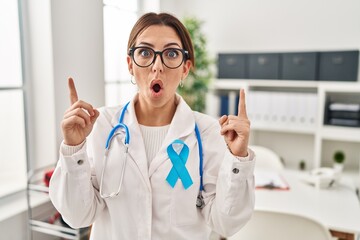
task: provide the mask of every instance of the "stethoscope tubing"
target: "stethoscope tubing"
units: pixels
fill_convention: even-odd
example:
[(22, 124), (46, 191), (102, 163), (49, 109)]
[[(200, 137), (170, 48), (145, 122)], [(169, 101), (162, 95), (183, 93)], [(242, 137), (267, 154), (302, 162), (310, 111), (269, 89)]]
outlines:
[[(124, 176), (125, 169), (127, 160), (128, 148), (130, 141), (130, 133), (127, 125), (123, 123), (125, 113), (130, 102), (128, 102), (123, 108), (119, 118), (119, 121), (117, 125), (113, 127), (109, 134), (106, 142), (104, 158), (104, 164), (101, 175), (100, 186), (100, 196), (105, 199), (107, 198), (111, 198), (116, 196), (120, 193)], [(119, 128), (123, 128), (125, 132), (125, 137), (124, 141), (125, 149), (125, 160), (124, 160), (121, 172), (119, 185), (117, 191), (109, 194), (103, 194), (103, 182), (105, 171), (107, 164), (107, 158), (111, 147), (111, 143), (113, 138), (120, 133), (115, 133)], [(201, 192), (204, 190), (203, 185), (203, 150), (201, 138), (199, 130), (197, 125), (195, 122), (195, 131), (196, 137), (198, 141), (199, 156), (200, 160), (199, 166), (200, 182), (200, 188), (198, 196), (196, 205), (201, 209), (204, 205), (204, 201)]]
[[(128, 106), (130, 102), (128, 102), (124, 107), (120, 115), (119, 122), (110, 132), (107, 139), (105, 148), (104, 161), (104, 162), (101, 174), (100, 185), (100, 196), (105, 199), (107, 198), (111, 198), (116, 196), (120, 193), (124, 176), (124, 174), (126, 166), (128, 151), (128, 147), (130, 142), (130, 135), (129, 130), (127, 125), (123, 123), (124, 115)], [(116, 132), (119, 128), (123, 128), (125, 131), (125, 137), (124, 141), (125, 149), (125, 157), (121, 171), (119, 185), (117, 191), (107, 194), (103, 193), (103, 186), (105, 171), (107, 165), (108, 155), (109, 152), (111, 147), (111, 143), (113, 138), (120, 133), (116, 133)]]

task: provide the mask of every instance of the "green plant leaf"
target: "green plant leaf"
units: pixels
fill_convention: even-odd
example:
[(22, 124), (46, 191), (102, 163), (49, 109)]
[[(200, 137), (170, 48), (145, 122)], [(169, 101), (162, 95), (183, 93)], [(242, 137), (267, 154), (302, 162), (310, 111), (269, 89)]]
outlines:
[(178, 92), (185, 100), (192, 109), (200, 112), (204, 112), (206, 105), (206, 94), (211, 80), (213, 76), (211, 69), (211, 66), (216, 62), (210, 58), (208, 53), (207, 46), (207, 39), (205, 35), (201, 30), (203, 22), (195, 17), (186, 17), (183, 19), (183, 23), (188, 30), (194, 46), (195, 67), (189, 74), (187, 78), (185, 79), (183, 87), (178, 88)]

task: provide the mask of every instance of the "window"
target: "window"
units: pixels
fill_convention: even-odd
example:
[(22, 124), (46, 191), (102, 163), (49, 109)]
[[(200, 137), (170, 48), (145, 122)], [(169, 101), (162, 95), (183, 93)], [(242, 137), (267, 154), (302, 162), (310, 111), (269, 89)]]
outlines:
[(127, 53), (127, 43), (130, 32), (137, 19), (138, 5), (138, 1), (106, 0), (104, 0), (104, 43), (105, 77), (105, 85), (106, 105), (111, 106), (122, 104), (130, 100), (137, 90), (136, 86), (131, 83), (131, 76), (128, 71), (126, 59)]
[(1, 37), (0, 46), (0, 108), (2, 113), (0, 119), (0, 197), (1, 197), (17, 191), (26, 187), (26, 167), (27, 159), (26, 146), (24, 96), (24, 92), (22, 75), (21, 49), (18, 6), (18, 1), (0, 1), (0, 35)]

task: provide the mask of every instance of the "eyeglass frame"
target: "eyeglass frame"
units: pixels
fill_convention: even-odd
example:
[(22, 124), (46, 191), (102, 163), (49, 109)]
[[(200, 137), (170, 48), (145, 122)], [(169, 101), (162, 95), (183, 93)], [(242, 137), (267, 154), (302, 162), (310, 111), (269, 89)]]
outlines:
[[(155, 62), (157, 55), (159, 55), (162, 63), (165, 66), (170, 69), (175, 69), (180, 67), (183, 62), (189, 59), (190, 59), (189, 54), (189, 53), (187, 50), (179, 48), (166, 48), (161, 51), (156, 51), (153, 49), (149, 47), (143, 46), (137, 46), (139, 47), (135, 47), (129, 48), (129, 50), (128, 54), (132, 59), (137, 66), (144, 68), (148, 67)], [(163, 59), (163, 55), (161, 54), (167, 50), (171, 50), (171, 49), (180, 51), (183, 55), (183, 58), (179, 65), (176, 67), (170, 67), (165, 64)], [(154, 52), (154, 56), (152, 62), (145, 66), (141, 66), (135, 61), (134, 57), (134, 53), (136, 49), (140, 49), (138, 48), (143, 48), (148, 49)]]

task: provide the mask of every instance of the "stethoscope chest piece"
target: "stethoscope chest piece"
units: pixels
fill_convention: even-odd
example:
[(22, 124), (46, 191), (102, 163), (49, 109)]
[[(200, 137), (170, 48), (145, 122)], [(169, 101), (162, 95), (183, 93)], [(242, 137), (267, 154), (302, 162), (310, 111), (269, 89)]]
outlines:
[(197, 197), (196, 206), (201, 209), (205, 206), (205, 203), (202, 195), (200, 191)]

